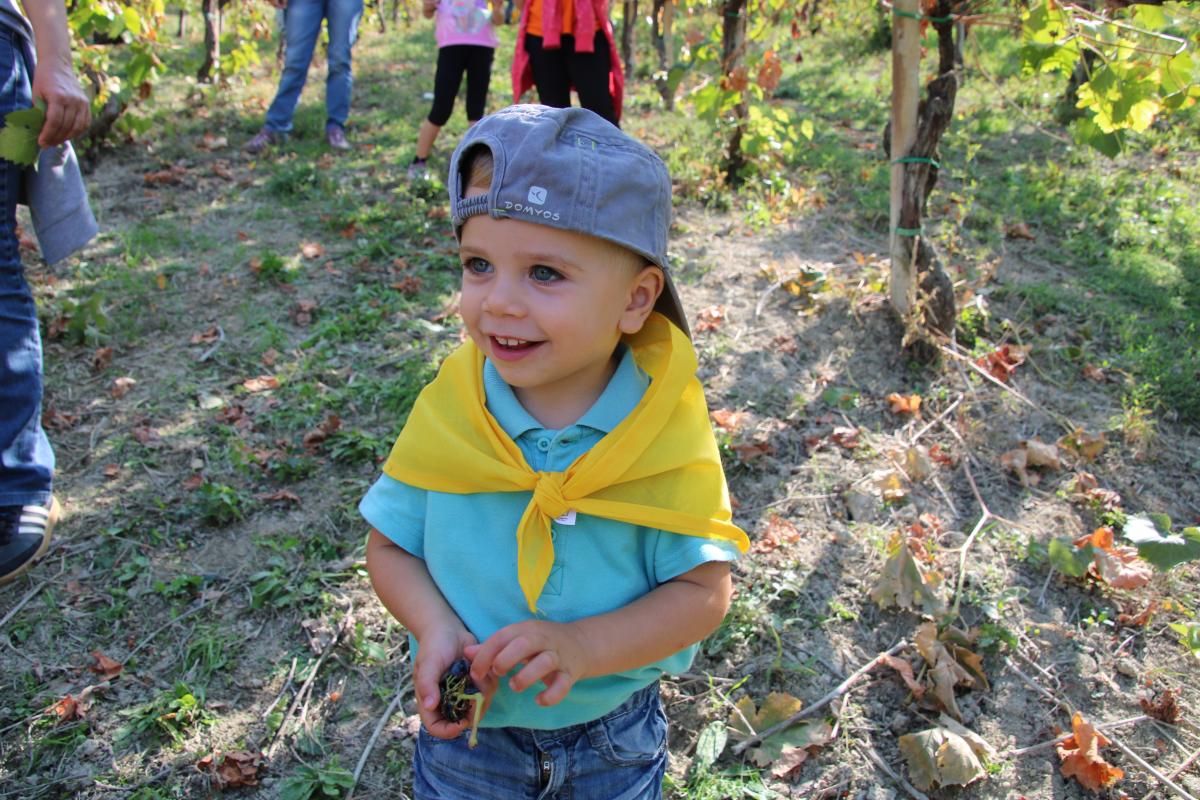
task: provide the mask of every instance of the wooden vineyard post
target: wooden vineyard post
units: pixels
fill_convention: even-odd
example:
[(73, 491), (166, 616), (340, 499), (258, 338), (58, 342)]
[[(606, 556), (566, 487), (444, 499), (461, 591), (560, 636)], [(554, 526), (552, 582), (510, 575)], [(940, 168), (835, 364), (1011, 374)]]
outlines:
[(912, 17), (896, 14), (892, 21), (892, 50), (893, 82), (889, 152), (892, 156), (890, 175), (889, 252), (891, 261), (890, 294), (892, 305), (903, 319), (909, 315), (914, 304), (916, 293), (915, 265), (916, 237), (899, 234), (904, 188), (905, 168), (895, 160), (910, 152), (915, 141), (919, 95), (920, 36), (918, 16), (920, 12), (919, 0), (894, 0), (895, 11), (910, 13)]
[[(893, 6), (893, 91), (888, 153), (891, 160), (889, 253), (891, 261), (890, 298), (905, 327), (903, 346), (916, 344), (929, 356), (928, 340), (952, 333), (956, 315), (952, 281), (943, 268), (935, 247), (923, 231), (926, 202), (936, 183), (939, 169), (938, 145), (951, 120), (961, 71), (956, 59), (953, 13), (957, 0), (938, 0), (922, 14), (920, 0), (896, 0)], [(938, 75), (926, 86), (926, 98), (919, 100), (920, 36), (923, 22), (931, 22), (938, 35)]]

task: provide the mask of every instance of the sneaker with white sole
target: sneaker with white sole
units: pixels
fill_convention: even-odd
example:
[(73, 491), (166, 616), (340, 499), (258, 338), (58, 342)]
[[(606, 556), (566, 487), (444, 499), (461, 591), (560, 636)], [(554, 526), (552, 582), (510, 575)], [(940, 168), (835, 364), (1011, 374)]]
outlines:
[(0, 506), (0, 585), (10, 582), (25, 572), (48, 549), (52, 530), (60, 515), (60, 507), (56, 498), (52, 497), (48, 505)]

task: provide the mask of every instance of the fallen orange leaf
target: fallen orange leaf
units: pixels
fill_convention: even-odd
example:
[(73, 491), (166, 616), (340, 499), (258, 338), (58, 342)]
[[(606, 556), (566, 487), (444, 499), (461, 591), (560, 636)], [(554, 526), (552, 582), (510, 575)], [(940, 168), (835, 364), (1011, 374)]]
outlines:
[(1111, 785), (1124, 776), (1124, 771), (1107, 763), (1099, 754), (1099, 748), (1109, 744), (1109, 740), (1100, 733), (1089, 723), (1085, 721), (1080, 713), (1076, 711), (1072, 720), (1073, 734), (1055, 747), (1062, 761), (1060, 771), (1064, 777), (1073, 777), (1085, 787), (1093, 791)]
[(920, 418), (920, 407), (922, 399), (919, 395), (915, 394), (905, 396), (897, 393), (892, 393), (885, 398), (891, 405), (891, 409), (893, 413), (898, 415), (905, 414), (910, 414)]

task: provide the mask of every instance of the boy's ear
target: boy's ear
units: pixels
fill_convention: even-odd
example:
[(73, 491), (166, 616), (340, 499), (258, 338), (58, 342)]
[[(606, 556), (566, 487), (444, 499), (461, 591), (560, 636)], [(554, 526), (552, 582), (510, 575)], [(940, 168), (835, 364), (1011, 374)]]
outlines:
[(652, 311), (664, 287), (664, 276), (661, 268), (653, 264), (645, 264), (633, 279), (628, 303), (619, 321), (619, 328), (623, 334), (632, 334), (639, 332)]

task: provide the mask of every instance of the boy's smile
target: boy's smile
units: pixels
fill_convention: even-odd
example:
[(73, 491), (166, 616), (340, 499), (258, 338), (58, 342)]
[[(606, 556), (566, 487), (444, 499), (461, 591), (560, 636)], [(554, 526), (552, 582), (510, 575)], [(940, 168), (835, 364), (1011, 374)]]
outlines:
[(613, 355), (622, 334), (638, 332), (662, 289), (662, 272), (636, 254), (606, 240), (526, 221), (480, 215), (469, 218), (462, 229), (460, 254), (463, 265), (461, 313), (471, 338), (492, 362), (528, 412), (548, 428), (562, 428), (580, 418), (602, 393), (614, 369)]

